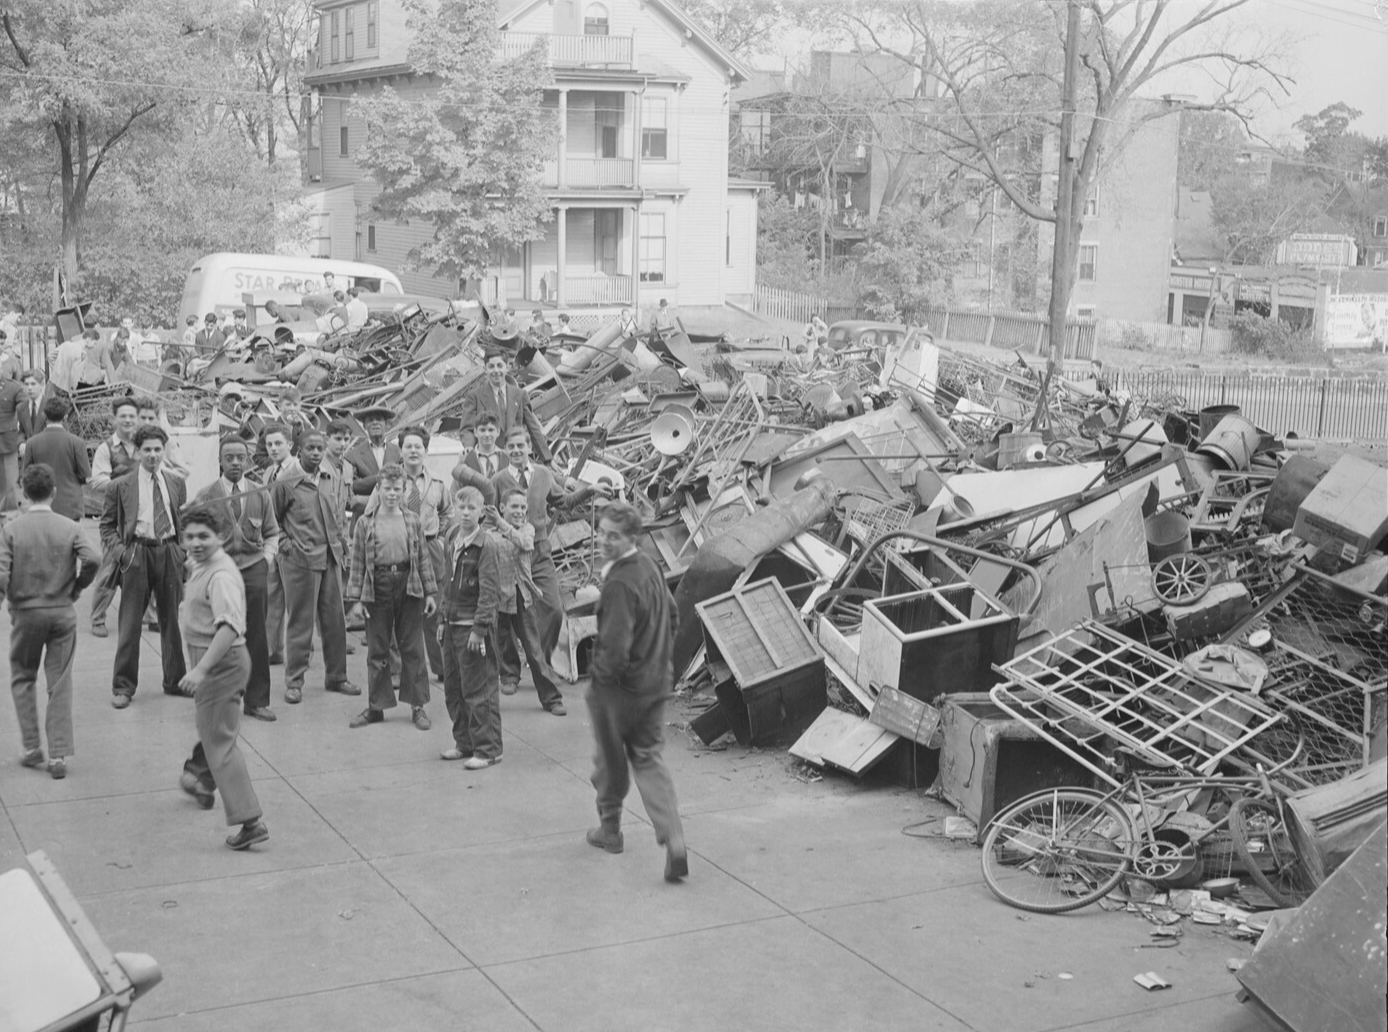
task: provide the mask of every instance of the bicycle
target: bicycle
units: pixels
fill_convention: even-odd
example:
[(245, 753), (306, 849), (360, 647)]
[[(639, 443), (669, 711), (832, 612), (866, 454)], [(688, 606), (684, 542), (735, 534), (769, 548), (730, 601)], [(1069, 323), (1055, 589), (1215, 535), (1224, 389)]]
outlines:
[[(1005, 903), (1035, 913), (1062, 913), (1082, 908), (1110, 894), (1129, 873), (1160, 884), (1183, 885), (1200, 876), (1200, 845), (1228, 826), (1235, 849), (1251, 878), (1280, 906), (1298, 905), (1315, 887), (1315, 879), (1300, 858), (1288, 827), (1284, 796), (1286, 792), (1258, 765), (1251, 774), (1229, 776), (1152, 773), (1150, 761), (1119, 749), (1118, 769), (1131, 768), (1119, 787), (1106, 793), (1083, 787), (1045, 789), (1018, 800), (991, 819), (983, 840), (982, 873), (991, 891)], [(1170, 828), (1172, 814), (1183, 812), (1200, 794), (1211, 794), (1209, 813), (1225, 812), (1217, 820), (1189, 821)], [(1299, 748), (1271, 774), (1292, 763)], [(1136, 769), (1147, 764), (1149, 773)]]

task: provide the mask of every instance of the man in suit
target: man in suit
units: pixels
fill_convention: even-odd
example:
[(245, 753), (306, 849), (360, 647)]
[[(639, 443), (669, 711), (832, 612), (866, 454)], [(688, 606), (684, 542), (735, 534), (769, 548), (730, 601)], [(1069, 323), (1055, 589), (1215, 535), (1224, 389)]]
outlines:
[[(26, 442), (46, 427), (46, 417), (44, 413), (45, 388), (42, 373), (36, 370), (25, 370), (21, 376), (21, 381), (26, 389), (27, 396), (18, 413), (22, 442)], [(21, 457), (24, 449), (21, 444)]]
[(476, 443), (453, 468), (452, 475), (456, 488), (474, 486), (482, 493), (485, 505), (496, 505), (498, 501), (491, 480), (509, 465), (509, 458), (503, 450), (497, 447), (499, 428), (497, 417), (492, 412), (484, 412), (479, 415), (473, 430)]
[(21, 433), (20, 413), (27, 401), (27, 392), (20, 380), (0, 377), (0, 512), (9, 513), (18, 509), (19, 452), (22, 438)]
[(219, 453), (222, 476), (201, 491), (195, 501), (225, 507), (228, 516), (229, 534), (223, 547), (240, 571), (245, 588), (246, 610), (245, 640), (251, 663), (250, 675), (242, 704), (245, 715), (264, 721), (273, 721), (277, 718), (270, 706), (270, 670), (266, 612), (269, 561), (277, 555), (280, 531), (268, 490), (245, 478), (250, 459), (248, 444), (235, 436), (222, 439)]
[(219, 328), (217, 316), (213, 313), (208, 313), (204, 319), (204, 328), (196, 333), (194, 337), (195, 357), (210, 360), (217, 349), (221, 347), (226, 338), (225, 332)]
[(332, 474), (321, 466), (326, 444), (323, 434), (312, 430), (303, 436), (298, 460), (303, 474), (277, 482), (272, 497), (274, 512), (281, 531), (278, 562), (288, 620), (285, 638), (285, 700), (291, 704), (299, 704), (311, 652), (315, 615), (322, 639), (326, 691), (355, 696), (361, 690), (347, 679), (345, 615), (340, 572), (345, 564), (345, 545), (332, 509)]
[(345, 458), (353, 473), (352, 492), (352, 507), (354, 515), (360, 515), (375, 488), (380, 471), (384, 466), (403, 463), (397, 443), (385, 439), (385, 431), (389, 422), (395, 415), (394, 410), (382, 405), (358, 411), (354, 415), (367, 434), (367, 439), (356, 443), (347, 452)]
[(482, 412), (489, 412), (497, 417), (500, 439), (504, 441), (511, 430), (521, 428), (527, 431), (536, 456), (543, 464), (548, 465), (552, 457), (542, 426), (530, 406), (529, 397), (524, 390), (508, 380), (510, 361), (503, 352), (495, 351), (488, 353), (485, 366), (485, 376), (464, 393), (459, 417), (464, 433), (464, 444), (471, 444), (476, 421)]
[(52, 507), (54, 511), (79, 523), (85, 514), (83, 487), (91, 474), (85, 441), (67, 431), (64, 423), (70, 412), (70, 403), (62, 396), (53, 396), (43, 404), (46, 426), (26, 443), (24, 467), (39, 463), (47, 464), (54, 472), (55, 486)]
[(118, 621), (118, 641), (113, 676), (113, 708), (127, 709), (138, 685), (143, 617), (151, 595), (154, 599), (160, 628), (163, 690), (168, 695), (192, 695), (179, 686), (186, 672), (178, 610), (182, 598), (184, 553), (180, 544), (180, 513), (186, 502), (185, 481), (161, 469), (168, 436), (161, 426), (142, 425), (133, 435), (139, 462), (137, 468), (107, 485), (105, 507), (99, 524), (104, 547), (122, 548), (119, 564), (121, 593)]
[[(268, 565), (267, 574), (266, 635), (270, 665), (278, 665), (284, 662), (285, 597), (276, 554), (267, 556)], [(265, 427), (264, 436), (270, 461), (262, 473), (262, 480), (267, 486), (283, 480), (302, 476), (303, 471), (297, 459), (290, 455), (289, 433), (285, 427), (276, 423)]]
[[(137, 453), (133, 438), (139, 423), (138, 415), (139, 407), (133, 396), (121, 396), (112, 403), (114, 432), (96, 448), (91, 461), (92, 473), (89, 481), (92, 487), (103, 495), (108, 484), (130, 472), (138, 462)], [(116, 572), (122, 550), (118, 545), (105, 550), (93, 591), (91, 613), (91, 632), (96, 637), (107, 637), (106, 614), (114, 598), (118, 580)]]

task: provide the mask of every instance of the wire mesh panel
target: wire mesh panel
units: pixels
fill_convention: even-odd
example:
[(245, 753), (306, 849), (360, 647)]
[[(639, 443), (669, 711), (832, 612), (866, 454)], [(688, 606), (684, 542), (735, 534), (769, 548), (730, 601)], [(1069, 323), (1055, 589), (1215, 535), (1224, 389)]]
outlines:
[(1196, 678), (1176, 661), (1090, 620), (995, 668), (1010, 680), (992, 689), (995, 702), (1051, 740), (1064, 739), (1063, 748), (1102, 775), (1102, 736), (1157, 765), (1173, 763), (1191, 772), (1212, 773), (1220, 761), (1273, 727), (1283, 718), (1248, 694)]

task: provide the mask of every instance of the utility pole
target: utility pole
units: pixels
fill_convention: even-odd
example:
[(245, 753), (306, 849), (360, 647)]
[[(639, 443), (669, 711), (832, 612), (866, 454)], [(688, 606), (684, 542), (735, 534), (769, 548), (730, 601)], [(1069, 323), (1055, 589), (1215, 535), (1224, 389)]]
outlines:
[(1075, 164), (1073, 148), (1080, 38), (1080, 0), (1067, 0), (1067, 19), (1061, 117), (1058, 147), (1059, 160), (1052, 272), (1052, 287), (1049, 309), (1049, 361), (1052, 377), (1058, 377), (1061, 371), (1067, 333), (1067, 309), (1075, 273), (1071, 235), (1074, 200)]

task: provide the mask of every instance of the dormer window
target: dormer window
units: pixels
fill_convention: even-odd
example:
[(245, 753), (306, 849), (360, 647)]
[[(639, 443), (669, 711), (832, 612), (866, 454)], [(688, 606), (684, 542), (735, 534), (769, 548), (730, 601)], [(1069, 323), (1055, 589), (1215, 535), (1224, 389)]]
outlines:
[(606, 6), (600, 3), (591, 3), (586, 8), (584, 14), (584, 35), (592, 35), (605, 36), (609, 35), (609, 15)]

